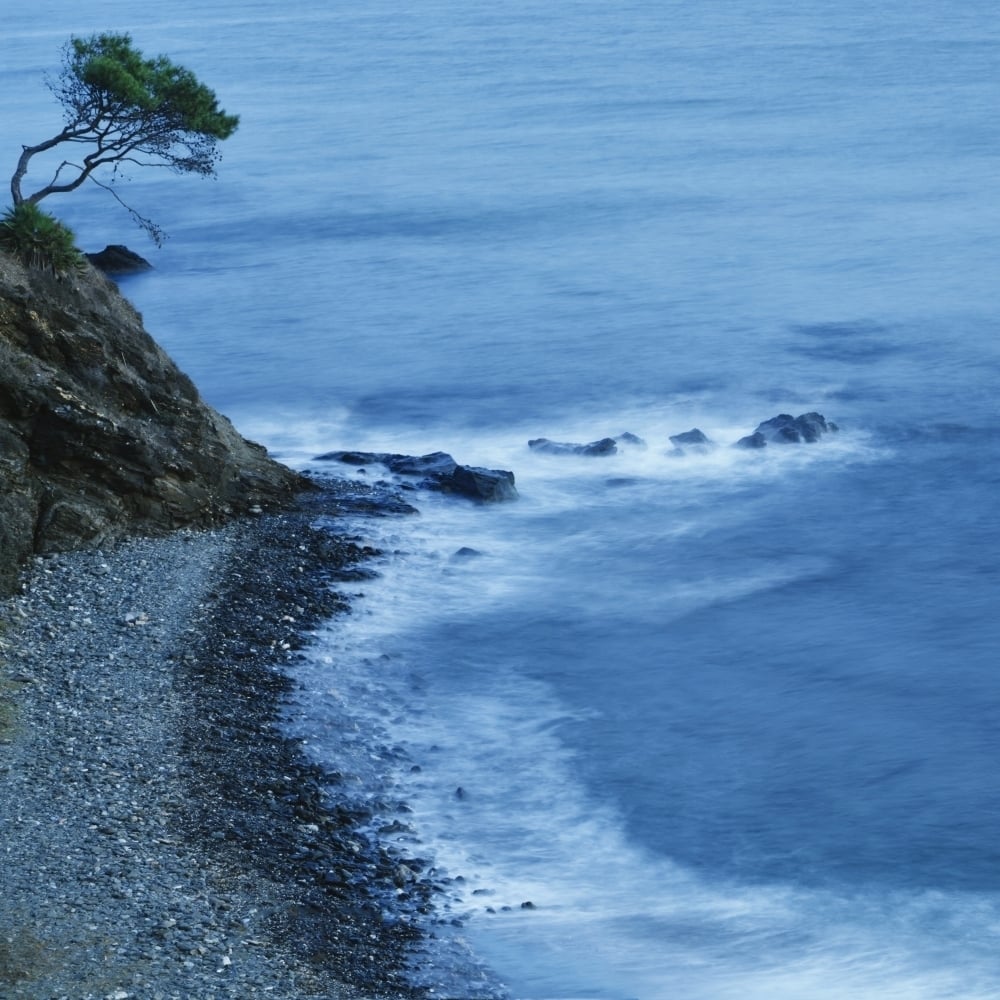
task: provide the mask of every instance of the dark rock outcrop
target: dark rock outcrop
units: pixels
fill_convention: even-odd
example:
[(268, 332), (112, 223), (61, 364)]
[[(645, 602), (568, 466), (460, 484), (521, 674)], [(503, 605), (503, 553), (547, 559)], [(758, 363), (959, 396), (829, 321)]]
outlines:
[(674, 447), (669, 454), (681, 456), (689, 453), (706, 454), (716, 446), (700, 429), (694, 428), (692, 430), (670, 436), (670, 440)]
[(450, 476), (458, 466), (452, 456), (443, 452), (437, 452), (421, 456), (386, 455), (383, 462), (392, 472), (399, 475), (432, 477), (443, 476)]
[(764, 447), (769, 443), (779, 444), (814, 443), (824, 434), (838, 431), (837, 425), (828, 421), (818, 412), (810, 412), (794, 417), (788, 414), (780, 414), (758, 425), (754, 433), (735, 442), (737, 447), (754, 449)]
[(350, 451), (333, 451), (316, 457), (315, 461), (337, 461), (357, 466), (376, 464), (385, 466), (390, 472), (399, 475), (422, 477), (420, 485), (427, 489), (459, 495), (481, 502), (499, 502), (517, 498), (514, 473), (504, 470), (493, 470), (460, 465), (448, 453), (438, 452), (423, 456), (411, 456), (388, 453), (377, 453)]
[(767, 444), (767, 439), (763, 433), (759, 431), (755, 432), (740, 439), (735, 443), (735, 447), (750, 450), (766, 448)]
[(617, 441), (613, 438), (606, 438), (586, 444), (576, 444), (555, 442), (545, 438), (528, 440), (528, 446), (533, 450), (541, 453), (557, 455), (605, 456), (617, 454)]
[(103, 250), (97, 253), (89, 253), (85, 256), (98, 269), (109, 275), (120, 275), (145, 271), (152, 269), (152, 265), (138, 254), (123, 245), (107, 245)]
[(538, 438), (527, 441), (529, 448), (540, 453), (555, 455), (574, 455), (594, 457), (612, 456), (618, 453), (619, 445), (642, 449), (646, 448), (646, 442), (635, 434), (625, 432), (615, 437), (608, 437), (585, 444), (555, 442), (547, 438)]
[(140, 316), (108, 280), (92, 268), (64, 280), (24, 267), (0, 252), (0, 592), (10, 592), (20, 562), (30, 554), (97, 546), (132, 532), (159, 534), (181, 526), (210, 524), (236, 514), (285, 502), (306, 484), (302, 478), (269, 458), (262, 447), (242, 439), (228, 420), (203, 403), (194, 386), (144, 330)]
[(442, 492), (458, 494), (481, 502), (495, 502), (516, 499), (518, 495), (516, 490), (513, 472), (502, 470), (495, 470), (457, 465), (450, 474), (432, 476), (431, 487)]
[[(733, 446), (744, 449), (761, 449), (772, 443), (814, 443), (824, 435), (838, 430), (838, 426), (815, 411), (795, 416), (781, 414), (761, 423), (753, 433), (738, 440)], [(547, 438), (530, 439), (527, 444), (532, 450), (544, 454), (560, 456), (612, 456), (618, 453), (620, 446), (631, 448), (646, 448), (646, 442), (636, 435), (626, 432), (614, 438), (608, 437), (586, 444), (557, 442)], [(698, 428), (669, 436), (672, 447), (666, 454), (673, 456), (709, 453), (719, 446)]]
[(639, 449), (645, 449), (648, 443), (642, 438), (630, 432), (625, 432), (615, 438), (616, 443)]

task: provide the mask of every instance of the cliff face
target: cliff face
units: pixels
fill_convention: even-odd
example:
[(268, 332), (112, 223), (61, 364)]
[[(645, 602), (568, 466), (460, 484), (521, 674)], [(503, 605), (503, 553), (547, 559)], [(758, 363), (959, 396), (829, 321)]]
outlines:
[(10, 592), (20, 562), (29, 554), (97, 546), (131, 532), (159, 534), (185, 525), (206, 525), (249, 510), (284, 503), (304, 484), (295, 473), (270, 459), (263, 448), (239, 437), (229, 421), (202, 402), (193, 384), (143, 329), (141, 317), (106, 278), (94, 269), (61, 280), (24, 267), (0, 251), (0, 593)]

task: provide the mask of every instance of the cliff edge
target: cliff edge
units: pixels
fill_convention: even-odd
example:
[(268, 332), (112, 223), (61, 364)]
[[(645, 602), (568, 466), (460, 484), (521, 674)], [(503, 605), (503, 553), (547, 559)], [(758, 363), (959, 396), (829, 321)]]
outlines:
[(131, 533), (161, 534), (179, 527), (217, 523), (234, 515), (285, 503), (305, 484), (297, 474), (269, 458), (264, 448), (242, 438), (227, 419), (202, 402), (193, 384), (144, 330), (141, 316), (121, 295), (115, 285), (94, 268), (62, 278), (24, 266), (0, 251), (0, 595), (12, 591), (19, 565), (28, 555), (97, 546)]

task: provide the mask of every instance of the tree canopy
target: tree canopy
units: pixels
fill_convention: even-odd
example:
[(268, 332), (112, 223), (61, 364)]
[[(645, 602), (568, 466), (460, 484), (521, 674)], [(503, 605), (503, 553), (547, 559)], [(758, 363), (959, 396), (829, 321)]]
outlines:
[[(191, 72), (163, 56), (148, 58), (135, 48), (129, 34), (103, 33), (84, 38), (72, 37), (65, 47), (62, 71), (47, 85), (63, 106), (65, 126), (58, 134), (36, 145), (24, 146), (10, 184), (13, 204), (35, 203), (52, 194), (72, 192), (89, 179), (110, 191), (123, 203), (111, 186), (126, 165), (165, 167), (179, 173), (213, 176), (220, 156), (216, 144), (232, 135), (239, 123), (239, 116), (226, 114), (219, 106), (216, 95)], [(82, 155), (75, 161), (65, 159), (57, 165), (49, 181), (28, 196), (21, 191), (31, 158), (59, 147), (80, 146)], [(133, 217), (158, 243), (163, 236), (159, 228), (126, 205)], [(103, 182), (96, 176), (104, 168), (111, 169), (111, 182)]]

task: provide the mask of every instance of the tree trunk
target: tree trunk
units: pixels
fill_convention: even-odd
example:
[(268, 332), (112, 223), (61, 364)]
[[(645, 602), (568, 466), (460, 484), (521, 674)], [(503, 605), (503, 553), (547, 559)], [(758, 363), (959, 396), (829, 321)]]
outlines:
[(28, 162), (33, 154), (33, 150), (30, 147), (24, 146), (15, 171), (11, 180), (11, 194), (14, 207), (20, 205), (24, 201), (21, 191), (21, 181), (27, 169)]
[[(21, 186), (22, 179), (26, 173), (30, 159), (36, 154), (53, 148), (67, 139), (68, 130), (65, 130), (58, 135), (35, 146), (22, 146), (22, 152), (18, 160), (17, 166), (11, 180), (10, 189), (13, 203), (15, 207), (19, 205), (26, 200), (22, 195)], [(27, 201), (38, 201), (47, 194), (51, 192), (51, 184), (31, 197)]]

